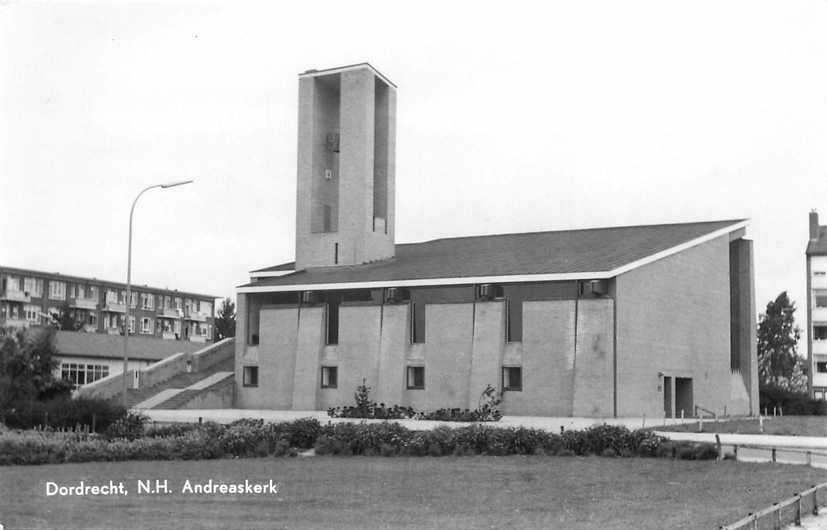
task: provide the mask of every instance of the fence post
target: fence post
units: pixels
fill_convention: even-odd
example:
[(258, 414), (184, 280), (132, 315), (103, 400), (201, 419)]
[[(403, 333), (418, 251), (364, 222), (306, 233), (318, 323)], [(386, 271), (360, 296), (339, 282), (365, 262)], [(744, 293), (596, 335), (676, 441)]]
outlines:
[(776, 463), (776, 449), (774, 446), (771, 451), (772, 461), (772, 463)]
[(807, 465), (810, 466), (812, 465), (812, 452), (808, 450), (806, 453), (807, 459)]
[(698, 432), (703, 432), (703, 418), (700, 416), (699, 415), (698, 422)]
[(795, 495), (796, 500), (795, 501), (795, 515), (794, 524), (797, 526), (801, 526), (801, 497), (797, 492)]
[(813, 498), (813, 502), (812, 515), (817, 516), (819, 511), (818, 508), (817, 493), (818, 491), (815, 486), (812, 487), (813, 491), (812, 494)]
[[(760, 433), (763, 433), (764, 431), (763, 420), (763, 416), (761, 415), (759, 415), (759, 429)], [(765, 411), (766, 413), (766, 410)]]
[(737, 463), (738, 459), (738, 447), (737, 445), (733, 445), (734, 457), (734, 459)]
[(681, 409), (681, 419), (685, 419), (685, 413), (684, 409)]
[(776, 509), (775, 510), (775, 518), (776, 526), (773, 528), (777, 528), (779, 530), (783, 529), (782, 528), (781, 519), (781, 511), (779, 507), (778, 508), (778, 503), (773, 503), (773, 505)]
[(719, 461), (723, 459), (722, 447), (719, 435), (715, 434), (716, 443), (717, 449), (717, 460)]

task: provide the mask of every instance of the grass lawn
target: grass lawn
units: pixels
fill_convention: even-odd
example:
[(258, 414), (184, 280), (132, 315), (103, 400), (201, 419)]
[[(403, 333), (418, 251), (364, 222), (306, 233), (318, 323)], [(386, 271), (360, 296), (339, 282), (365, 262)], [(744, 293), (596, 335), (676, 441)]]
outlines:
[[(0, 522), (10, 529), (27, 528), (300, 528), (559, 528), (564, 529), (693, 528), (717, 528), (825, 479), (824, 471), (802, 466), (639, 458), (559, 457), (341, 457), (230, 459), (203, 461), (93, 463), (0, 467)], [(277, 495), (185, 495), (179, 491), (185, 479), (204, 482), (209, 479), (231, 483), (272, 479), (281, 484)], [(128, 496), (46, 497), (47, 480), (72, 486), (82, 479), (88, 484), (124, 481)], [(137, 495), (137, 479), (169, 479), (171, 494)]]
[[(783, 417), (769, 417), (764, 419), (764, 434), (783, 435), (818, 436), (827, 436), (827, 416), (785, 416)], [(746, 418), (715, 422), (706, 419), (703, 424), (704, 432), (719, 433), (760, 434), (758, 418)], [(681, 432), (698, 432), (698, 423), (693, 423), (660, 427), (655, 427), (654, 430)]]

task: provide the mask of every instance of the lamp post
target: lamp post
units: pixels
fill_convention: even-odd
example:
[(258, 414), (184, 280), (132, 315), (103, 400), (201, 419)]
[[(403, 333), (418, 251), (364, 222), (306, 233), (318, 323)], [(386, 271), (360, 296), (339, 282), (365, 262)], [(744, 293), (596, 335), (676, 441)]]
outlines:
[(131, 207), (129, 221), (128, 252), (125, 312), (123, 353), (123, 390), (122, 399), (124, 408), (128, 407), (128, 389), (129, 385), (128, 378), (128, 346), (131, 300), (131, 270), (132, 238), (133, 215), (136, 204), (141, 195), (147, 191), (154, 188), (160, 188), (164, 189), (187, 184), (192, 183), (194, 180), (186, 180), (148, 186), (139, 193), (134, 200)]

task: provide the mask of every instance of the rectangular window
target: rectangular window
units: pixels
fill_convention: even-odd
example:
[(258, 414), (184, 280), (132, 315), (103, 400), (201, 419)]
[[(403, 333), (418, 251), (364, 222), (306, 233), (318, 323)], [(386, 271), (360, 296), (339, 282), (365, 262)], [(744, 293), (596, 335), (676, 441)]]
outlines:
[(338, 344), (339, 332), (339, 307), (340, 301), (336, 299), (334, 300), (329, 300), (326, 305), (326, 344), (331, 345)]
[(66, 285), (64, 282), (56, 281), (49, 281), (49, 298), (55, 300), (64, 300), (66, 293)]
[(24, 281), (24, 290), (29, 293), (29, 296), (38, 297), (42, 297), (43, 285), (43, 279), (30, 278), (26, 277)]
[(25, 305), (24, 308), (26, 320), (31, 323), (38, 323), (40, 319), (39, 317), (40, 311), (40, 307), (35, 305)]
[(337, 388), (337, 367), (333, 366), (323, 366), (321, 369), (321, 388)]
[(816, 307), (827, 307), (827, 293), (816, 293), (815, 298), (815, 303)]
[(813, 326), (813, 340), (827, 340), (827, 326)]
[(145, 293), (141, 293), (141, 305), (142, 309), (147, 310), (152, 310), (154, 307), (154, 295)]
[(503, 367), (502, 376), (503, 380), (502, 385), (503, 390), (514, 391), (521, 391), (522, 389), (521, 367)]
[(152, 322), (150, 318), (146, 317), (145, 316), (142, 320), (142, 328), (141, 332), (144, 334), (148, 334), (152, 332)]
[(425, 303), (416, 303), (412, 302), (410, 311), (411, 319), (410, 325), (411, 331), (411, 344), (420, 343), (425, 343)]
[(816, 371), (819, 373), (827, 373), (827, 362), (817, 362), (816, 365)]
[(258, 387), (258, 366), (243, 366), (243, 387)]
[(425, 389), (425, 379), (424, 375), (425, 371), (425, 366), (409, 366), (407, 369), (407, 389)]

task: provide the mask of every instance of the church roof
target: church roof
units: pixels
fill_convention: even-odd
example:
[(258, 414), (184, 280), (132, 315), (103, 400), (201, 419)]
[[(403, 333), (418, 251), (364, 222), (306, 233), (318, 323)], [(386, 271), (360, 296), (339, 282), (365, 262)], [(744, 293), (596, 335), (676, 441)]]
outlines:
[(627, 271), (746, 227), (747, 219), (585, 229), (444, 238), (419, 243), (397, 244), (394, 258), (359, 265), (320, 267), (290, 272), (295, 265), (287, 263), (253, 271), (250, 276), (256, 281), (238, 287), (239, 293), (358, 288), (374, 288), (394, 286), (436, 285), (610, 278)]

